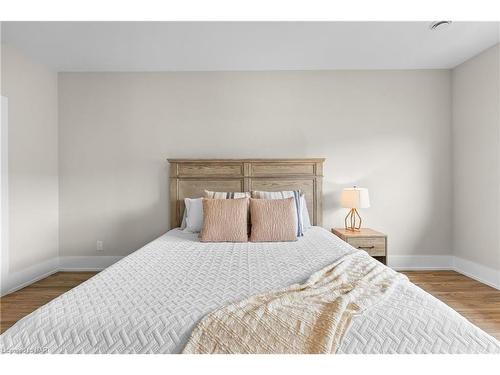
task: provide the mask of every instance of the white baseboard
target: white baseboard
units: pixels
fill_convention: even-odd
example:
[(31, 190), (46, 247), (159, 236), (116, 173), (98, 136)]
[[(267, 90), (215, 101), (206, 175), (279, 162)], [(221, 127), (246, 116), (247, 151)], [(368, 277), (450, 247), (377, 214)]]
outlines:
[(1, 296), (12, 293), (33, 283), (49, 276), (57, 272), (72, 271), (100, 271), (108, 267), (123, 258), (123, 256), (71, 256), (69, 257), (55, 257), (35, 265), (8, 275), (5, 282), (2, 282), (0, 290)]
[(496, 270), (492, 268), (455, 256), (453, 269), (458, 272), (464, 275), (474, 279), (480, 282), (500, 290), (500, 270)]
[(450, 255), (411, 255), (407, 256), (403, 255), (389, 255), (388, 259), (390, 267), (396, 270), (449, 270), (453, 269), (453, 257)]
[(58, 271), (59, 265), (59, 257), (55, 257), (40, 263), (8, 275), (5, 282), (3, 282), (0, 289), (1, 291), (1, 296), (14, 292), (50, 275)]
[(399, 271), (404, 270), (453, 270), (487, 285), (500, 290), (500, 270), (496, 270), (462, 258), (450, 255), (434, 256), (399, 256), (395, 255), (389, 257), (389, 266), (394, 269)]
[(123, 258), (123, 256), (64, 256), (59, 258), (59, 271), (100, 271), (108, 267)]

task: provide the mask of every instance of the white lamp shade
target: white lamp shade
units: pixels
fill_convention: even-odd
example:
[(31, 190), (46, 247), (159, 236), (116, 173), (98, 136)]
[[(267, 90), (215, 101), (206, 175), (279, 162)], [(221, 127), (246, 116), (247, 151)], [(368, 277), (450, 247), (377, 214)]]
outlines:
[(352, 187), (354, 188), (344, 188), (341, 195), (341, 203), (342, 207), (347, 208), (366, 208), (370, 207), (370, 203), (368, 189), (364, 188)]

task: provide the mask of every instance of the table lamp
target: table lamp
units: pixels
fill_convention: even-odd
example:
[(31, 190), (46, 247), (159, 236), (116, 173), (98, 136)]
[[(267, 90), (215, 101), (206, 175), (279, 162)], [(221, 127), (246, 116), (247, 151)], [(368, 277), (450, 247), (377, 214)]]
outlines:
[(344, 188), (341, 195), (341, 205), (343, 208), (347, 208), (351, 209), (345, 218), (345, 229), (353, 231), (359, 231), (361, 227), (362, 220), (357, 210), (359, 208), (366, 208), (370, 207), (370, 205), (368, 189), (364, 188), (359, 188), (355, 186), (351, 188)]

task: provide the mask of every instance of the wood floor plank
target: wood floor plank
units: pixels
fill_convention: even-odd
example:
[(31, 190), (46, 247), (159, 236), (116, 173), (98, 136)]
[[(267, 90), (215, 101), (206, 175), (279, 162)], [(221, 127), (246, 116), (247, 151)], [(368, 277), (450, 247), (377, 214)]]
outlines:
[(473, 323), (494, 337), (500, 340), (500, 291), (479, 282), (454, 271), (406, 271), (402, 273), (407, 275), (411, 281), (427, 292), (440, 300), (454, 309)]
[(32, 284), (20, 290), (0, 298), (0, 332), (2, 333), (22, 318), (49, 302), (53, 299), (68, 291), (95, 275), (97, 272), (59, 272)]
[[(404, 271), (410, 280), (426, 291), (450, 306), (485, 331), (500, 340), (500, 291), (453, 271)], [(96, 274), (96, 272), (59, 272), (11, 294), (0, 298), (0, 332), (3, 332), (22, 318), (48, 302), (85, 281)]]

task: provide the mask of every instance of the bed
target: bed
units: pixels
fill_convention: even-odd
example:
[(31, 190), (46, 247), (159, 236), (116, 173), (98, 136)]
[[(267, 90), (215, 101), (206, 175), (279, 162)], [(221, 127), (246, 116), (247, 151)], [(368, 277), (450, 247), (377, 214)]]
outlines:
[[(282, 160), (277, 160), (258, 161), (262, 176), (258, 176), (250, 161), (229, 161), (231, 168), (218, 168), (227, 161), (209, 161), (204, 169), (202, 161), (172, 161), (170, 172), (171, 213), (172, 225), (177, 227), (182, 215), (182, 197), (199, 195), (199, 189), (226, 187), (240, 180), (239, 192), (261, 185), (283, 188), (300, 185), (307, 188), (311, 198), (308, 202), (314, 227), (310, 229), (297, 242), (269, 243), (200, 243), (197, 234), (187, 233), (175, 228), (75, 288), (55, 299), (18, 322), (0, 337), (1, 352), (96, 353), (181, 353), (197, 323), (207, 314), (224, 305), (244, 299), (255, 294), (279, 289), (305, 280), (314, 272), (330, 264), (349, 252), (358, 251), (318, 225), (321, 215), (321, 161), (308, 159), (289, 161), (301, 167), (295, 169)], [(399, 284), (387, 298), (354, 319), (337, 353), (500, 353), (499, 342), (472, 324), (452, 309), (406, 280)], [(231, 176), (230, 173), (241, 173), (240, 177)]]

